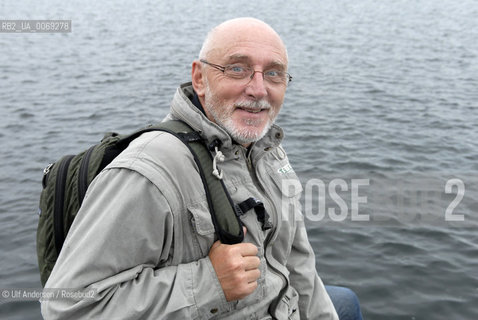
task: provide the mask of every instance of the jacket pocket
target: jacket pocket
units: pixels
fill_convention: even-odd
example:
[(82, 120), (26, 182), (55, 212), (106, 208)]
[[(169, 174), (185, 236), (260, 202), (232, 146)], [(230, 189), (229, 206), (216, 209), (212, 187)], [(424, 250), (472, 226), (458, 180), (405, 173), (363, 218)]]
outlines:
[(188, 206), (188, 210), (190, 214), (190, 219), (192, 228), (194, 232), (192, 239), (191, 239), (194, 245), (201, 253), (201, 257), (207, 256), (211, 247), (216, 239), (215, 236), (215, 229), (211, 217), (209, 209), (207, 202), (204, 201)]
[(300, 200), (303, 188), (297, 176), (290, 166), (287, 158), (280, 161), (275, 161), (272, 166), (267, 168), (267, 173), (272, 181), (269, 187), (271, 191), (270, 194), (275, 194), (277, 197), (274, 202), (278, 214), (277, 225), (279, 237), (276, 238), (273, 250), (275, 258), (282, 264), (286, 264), (292, 247), (291, 245), (295, 236), (296, 227), (299, 221), (303, 221), (302, 208)]
[(278, 319), (285, 319), (296, 320), (300, 319), (300, 313), (298, 304), (299, 298), (297, 291), (293, 288), (289, 286), (286, 292), (283, 296), (277, 307), (275, 317)]
[(280, 161), (277, 161), (271, 166), (266, 169), (267, 173), (273, 182), (269, 188), (272, 188), (273, 194), (279, 195), (281, 199), (278, 199), (280, 204), (279, 212), (282, 214), (282, 219), (287, 221), (296, 219), (296, 214), (301, 211), (300, 201), (300, 197), (303, 190), (302, 186), (295, 172), (294, 172), (287, 159), (287, 158)]
[(302, 192), (302, 187), (298, 178), (296, 174), (292, 168), (286, 157), (285, 159), (274, 163), (274, 165), (267, 168), (267, 172), (272, 179), (274, 183), (276, 188), (278, 188), (284, 196), (289, 197), (294, 197), (298, 195)]

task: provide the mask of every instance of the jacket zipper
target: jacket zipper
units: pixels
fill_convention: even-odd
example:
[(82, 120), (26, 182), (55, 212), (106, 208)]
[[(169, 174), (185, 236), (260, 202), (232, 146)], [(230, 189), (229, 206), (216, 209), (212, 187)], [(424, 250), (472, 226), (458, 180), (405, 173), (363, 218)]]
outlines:
[[(271, 264), (267, 258), (268, 248), (270, 252), (269, 244), (276, 233), (279, 227), (279, 221), (275, 221), (276, 219), (280, 219), (278, 211), (276, 214), (269, 214), (272, 220), (272, 224), (276, 226), (276, 231), (270, 231), (265, 240), (264, 249), (264, 256), (269, 267), (271, 272), (277, 275), (282, 279), (285, 286), (279, 295), (281, 298), (283, 295), (283, 291), (287, 289), (289, 281), (287, 279), (282, 273)], [(267, 201), (271, 205), (270, 208), (273, 209), (274, 207), (270, 202), (269, 198), (264, 195), (266, 191), (263, 183), (259, 180), (259, 176), (253, 166), (250, 158), (251, 154), (244, 154), (249, 172), (252, 179), (256, 182), (259, 187), (258, 189), (264, 198), (263, 202)], [(264, 153), (256, 157), (256, 163), (261, 159)]]
[(66, 183), (68, 172), (69, 165), (74, 156), (70, 155), (65, 157), (60, 163), (56, 178), (55, 191), (56, 197), (55, 195), (54, 216), (53, 218), (54, 228), (55, 245), (58, 255), (60, 252), (65, 238), (64, 231), (64, 202), (66, 191)]
[[(264, 247), (264, 256), (268, 265), (269, 265), (271, 273), (275, 274), (282, 279), (283, 283), (283, 287), (279, 293), (279, 298), (272, 302), (271, 306), (272, 314), (274, 314), (277, 307), (283, 297), (286, 297), (285, 294), (287, 290), (290, 285), (289, 279), (279, 270), (272, 265), (267, 257), (268, 255), (272, 255), (271, 250), (270, 243), (279, 230), (281, 216), (281, 212), (275, 212), (277, 213), (268, 215), (273, 219), (272, 224), (276, 223), (276, 228), (274, 232), (271, 231), (267, 236)], [(260, 182), (259, 176), (254, 169), (253, 173), (255, 177), (258, 184), (261, 188), (260, 192), (265, 194), (264, 184)], [(256, 156), (256, 162), (258, 162), (263, 155)], [(249, 158), (250, 168), (253, 169), (252, 162)], [(266, 196), (263, 200), (270, 202)], [(270, 208), (274, 208), (271, 202)], [(274, 220), (277, 219), (277, 221)]]

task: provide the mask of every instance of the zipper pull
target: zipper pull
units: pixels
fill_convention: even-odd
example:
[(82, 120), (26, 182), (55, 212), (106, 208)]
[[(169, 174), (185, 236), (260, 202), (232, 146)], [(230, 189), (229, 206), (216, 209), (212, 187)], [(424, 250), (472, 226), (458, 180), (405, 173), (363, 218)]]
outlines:
[(42, 183), (43, 189), (47, 187), (46, 186), (48, 181), (48, 176), (52, 167), (53, 167), (54, 163), (50, 163), (47, 167), (44, 168), (43, 173)]
[(43, 175), (47, 175), (50, 171), (50, 170), (54, 164), (55, 163), (51, 163), (46, 167), (45, 167), (43, 171)]

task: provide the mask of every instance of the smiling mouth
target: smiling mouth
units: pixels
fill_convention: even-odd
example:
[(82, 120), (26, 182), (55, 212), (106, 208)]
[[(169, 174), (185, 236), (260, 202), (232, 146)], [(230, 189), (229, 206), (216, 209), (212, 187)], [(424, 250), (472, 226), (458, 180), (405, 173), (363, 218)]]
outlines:
[(266, 110), (268, 109), (256, 108), (258, 109), (254, 108), (254, 109), (249, 108), (237, 107), (238, 109), (251, 113), (258, 113), (262, 111)]

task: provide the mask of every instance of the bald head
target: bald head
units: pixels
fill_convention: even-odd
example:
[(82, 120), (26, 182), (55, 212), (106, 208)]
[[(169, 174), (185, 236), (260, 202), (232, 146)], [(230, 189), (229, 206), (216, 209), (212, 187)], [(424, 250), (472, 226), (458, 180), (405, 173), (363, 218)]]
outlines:
[(260, 41), (266, 45), (276, 47), (285, 58), (284, 64), (287, 64), (287, 50), (282, 40), (273, 28), (263, 21), (254, 18), (247, 17), (243, 18), (237, 18), (225, 21), (212, 29), (208, 34), (203, 44), (199, 54), (199, 59), (213, 59), (219, 56), (223, 56), (228, 48), (239, 42), (247, 42), (253, 40)]

